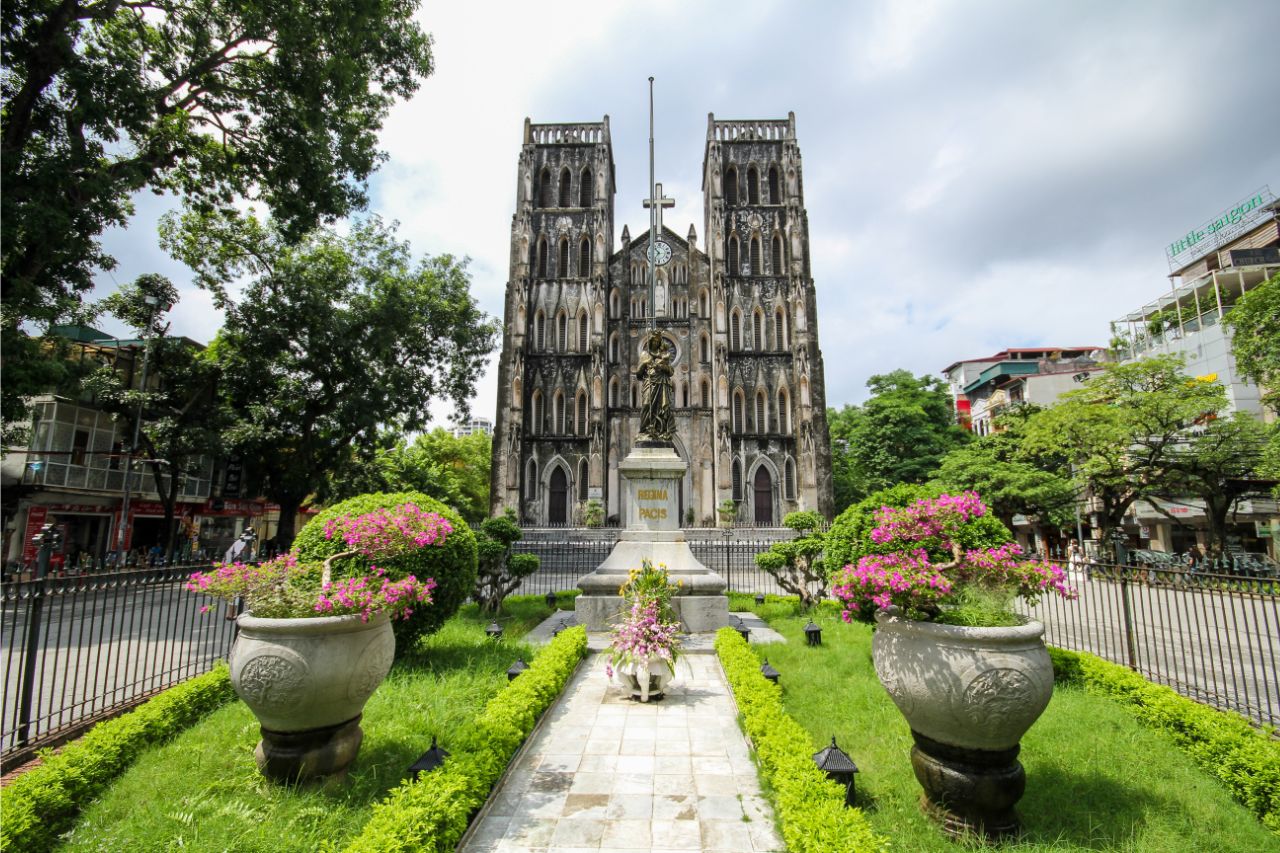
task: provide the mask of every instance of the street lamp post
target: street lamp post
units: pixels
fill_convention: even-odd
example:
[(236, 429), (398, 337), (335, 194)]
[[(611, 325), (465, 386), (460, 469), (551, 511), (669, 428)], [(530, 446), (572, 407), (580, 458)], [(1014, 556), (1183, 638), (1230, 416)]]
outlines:
[(131, 498), (133, 458), (137, 454), (140, 437), (140, 430), (143, 414), (148, 373), (150, 349), (153, 336), (152, 331), (156, 313), (160, 307), (160, 299), (152, 294), (143, 298), (151, 308), (147, 331), (147, 335), (144, 339), (144, 356), (142, 366), (138, 410), (133, 427), (133, 434), (129, 451), (126, 457), (123, 481), (123, 497), (117, 533), (118, 568), (124, 569), (127, 558), (127, 552), (125, 547)]

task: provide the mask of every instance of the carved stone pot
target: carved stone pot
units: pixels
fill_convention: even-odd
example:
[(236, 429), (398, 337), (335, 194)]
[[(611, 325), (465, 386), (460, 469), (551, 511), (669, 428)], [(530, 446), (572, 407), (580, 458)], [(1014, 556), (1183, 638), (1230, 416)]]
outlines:
[(874, 665), (879, 679), (911, 727), (915, 743), (911, 755), (914, 772), (924, 791), (922, 806), (952, 837), (972, 833), (992, 839), (1016, 835), (1021, 826), (1014, 807), (1025, 790), (1025, 772), (1017, 758), (1021, 737), (1042, 714), (1052, 695), (1053, 675), (1051, 662), (1043, 642), (1044, 624), (1033, 621), (1014, 627), (976, 628), (929, 623), (902, 618), (893, 607), (877, 614), (873, 648)]
[(259, 618), (247, 613), (237, 617), (239, 631), (230, 656), (231, 682), (237, 694), (252, 710), (260, 723), (262, 738), (254, 752), (263, 775), (288, 783), (343, 773), (359, 752), (363, 734), (359, 724), (365, 703), (389, 672), (394, 657), (395, 640), (387, 613), (379, 613), (362, 623), (360, 615), (282, 619)]
[(621, 686), (630, 692), (632, 697), (644, 702), (663, 698), (666, 686), (673, 680), (673, 672), (666, 662), (655, 661), (648, 664), (647, 670), (632, 664), (623, 664), (615, 669), (615, 677)]

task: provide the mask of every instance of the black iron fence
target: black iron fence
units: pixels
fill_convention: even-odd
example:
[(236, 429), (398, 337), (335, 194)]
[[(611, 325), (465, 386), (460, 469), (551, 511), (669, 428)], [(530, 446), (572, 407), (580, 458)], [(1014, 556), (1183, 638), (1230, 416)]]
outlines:
[(208, 566), (176, 566), (11, 582), (0, 586), (0, 659), (4, 662), (0, 750), (6, 766), (21, 760), (39, 746), (52, 744), (161, 690), (210, 669), (215, 661), (227, 658), (235, 632), (234, 622), (225, 619), (220, 601), (188, 592), (183, 586), (191, 571)]
[(1144, 566), (1092, 565), (1067, 568), (1069, 578), (1080, 594), (1075, 602), (1047, 596), (1034, 607), (1023, 606), (1023, 612), (1045, 623), (1047, 643), (1064, 648), (1088, 652), (1134, 669), (1153, 682), (1164, 684), (1187, 696), (1219, 708), (1234, 710), (1263, 725), (1280, 725), (1280, 584), (1274, 578), (1194, 570), (1188, 566), (1172, 569)]

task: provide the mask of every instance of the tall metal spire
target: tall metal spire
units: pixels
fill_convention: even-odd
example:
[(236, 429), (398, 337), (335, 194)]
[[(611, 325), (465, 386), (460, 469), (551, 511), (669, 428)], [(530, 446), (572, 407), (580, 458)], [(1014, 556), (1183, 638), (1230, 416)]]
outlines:
[(650, 76), (648, 79), (649, 85), (649, 157), (650, 199), (655, 201), (650, 206), (649, 246), (647, 251), (649, 292), (648, 301), (648, 323), (650, 330), (656, 329), (656, 251), (655, 246), (657, 238), (656, 231), (659, 214), (655, 186), (654, 103), (653, 91), (654, 77)]

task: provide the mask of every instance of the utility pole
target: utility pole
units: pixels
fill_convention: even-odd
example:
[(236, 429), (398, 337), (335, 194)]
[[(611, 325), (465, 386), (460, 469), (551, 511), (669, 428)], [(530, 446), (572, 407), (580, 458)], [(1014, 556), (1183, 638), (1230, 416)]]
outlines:
[(147, 295), (143, 300), (152, 308), (144, 341), (144, 353), (139, 390), (138, 410), (133, 427), (132, 441), (126, 458), (123, 482), (123, 497), (117, 535), (118, 568), (123, 570), (127, 557), (127, 551), (125, 547), (129, 518), (132, 486), (133, 460), (138, 450), (148, 376), (150, 348), (154, 336), (153, 329), (156, 314), (159, 309), (159, 298), (153, 295)]

